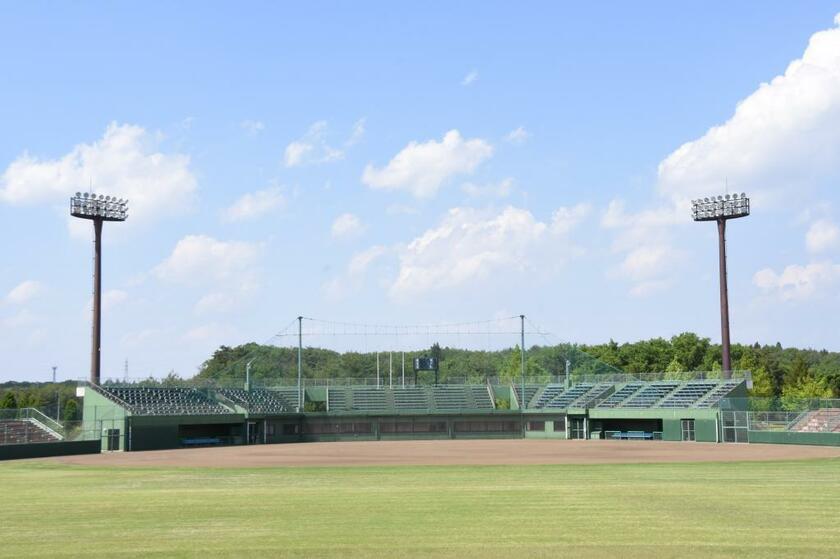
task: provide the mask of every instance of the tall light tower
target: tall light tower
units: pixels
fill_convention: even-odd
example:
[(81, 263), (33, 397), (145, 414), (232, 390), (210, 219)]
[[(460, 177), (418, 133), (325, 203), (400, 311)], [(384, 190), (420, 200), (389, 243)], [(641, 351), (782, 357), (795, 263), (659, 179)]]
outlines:
[(102, 226), (104, 221), (125, 221), (127, 217), (127, 200), (120, 199), (108, 196), (77, 192), (70, 200), (70, 212), (72, 216), (93, 221), (95, 238), (94, 243), (94, 284), (92, 334), (91, 365), (90, 381), (95, 384), (100, 384), (101, 332), (101, 246)]
[(719, 244), (720, 299), (721, 319), (722, 359), (723, 378), (727, 379), (731, 378), (731, 365), (728, 297), (726, 249), (726, 222), (731, 219), (746, 217), (750, 214), (750, 202), (744, 193), (738, 194), (692, 200), (692, 216), (694, 221), (716, 221), (718, 226)]

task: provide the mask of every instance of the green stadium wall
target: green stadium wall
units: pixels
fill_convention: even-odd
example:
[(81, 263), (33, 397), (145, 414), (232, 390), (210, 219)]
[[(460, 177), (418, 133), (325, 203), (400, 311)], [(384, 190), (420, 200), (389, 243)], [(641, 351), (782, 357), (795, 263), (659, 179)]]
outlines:
[(4, 460), (61, 456), (87, 454), (98, 454), (101, 450), (100, 440), (90, 440), (88, 441), (68, 441), (50, 442), (27, 444), (16, 444), (0, 445), (0, 461)]
[(749, 443), (773, 444), (789, 444), (810, 445), (833, 446), (840, 446), (840, 433), (801, 432), (781, 431), (748, 431), (748, 439)]

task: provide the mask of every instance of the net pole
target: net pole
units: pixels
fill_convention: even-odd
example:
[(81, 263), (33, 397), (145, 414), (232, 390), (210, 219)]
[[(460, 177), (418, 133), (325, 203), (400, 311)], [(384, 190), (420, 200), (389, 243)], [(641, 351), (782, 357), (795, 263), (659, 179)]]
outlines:
[(525, 315), (520, 315), (521, 328), (520, 332), (521, 338), (521, 349), (520, 353), (521, 357), (521, 376), (522, 394), (521, 411), (524, 413), (527, 402), (526, 401), (525, 367)]
[(389, 351), (389, 388), (393, 389), (393, 355), (392, 351)]
[(405, 353), (406, 352), (402, 351), (402, 387), (405, 388)]
[(302, 321), (303, 317), (299, 315), (298, 320), (299, 331), (298, 334), (298, 351), (297, 374), (298, 372), (297, 381), (297, 389), (298, 395), (297, 410), (298, 414), (302, 408), (302, 403), (303, 399), (302, 394)]

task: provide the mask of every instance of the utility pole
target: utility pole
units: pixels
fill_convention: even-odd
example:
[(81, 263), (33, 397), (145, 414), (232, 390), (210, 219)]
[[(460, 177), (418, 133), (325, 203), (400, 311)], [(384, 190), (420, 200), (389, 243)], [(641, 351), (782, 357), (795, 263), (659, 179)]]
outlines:
[(526, 401), (526, 393), (525, 370), (526, 369), (525, 362), (525, 314), (520, 315), (521, 327), (521, 349), (520, 353), (521, 357), (521, 373), (522, 397), (521, 408), (524, 413), (527, 402)]
[(298, 394), (297, 411), (299, 414), (303, 409), (303, 398), (302, 375), (302, 324), (303, 316), (298, 316), (299, 329), (297, 373), (297, 390)]

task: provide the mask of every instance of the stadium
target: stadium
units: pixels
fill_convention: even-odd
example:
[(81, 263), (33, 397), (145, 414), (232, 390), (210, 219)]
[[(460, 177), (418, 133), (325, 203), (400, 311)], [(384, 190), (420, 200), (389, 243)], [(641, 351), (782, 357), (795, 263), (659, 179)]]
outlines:
[(365, 4), (241, 3), (35, 4), (5, 5), (0, 61), (9, 85), (0, 89), (0, 238), (6, 239), (0, 277), (0, 489), (0, 557), (21, 558), (553, 558), (837, 558), (840, 553), (840, 354), (836, 334), (840, 303), (840, 158), (840, 15), (831, 3), (713, 5), (546, 3)]

